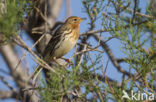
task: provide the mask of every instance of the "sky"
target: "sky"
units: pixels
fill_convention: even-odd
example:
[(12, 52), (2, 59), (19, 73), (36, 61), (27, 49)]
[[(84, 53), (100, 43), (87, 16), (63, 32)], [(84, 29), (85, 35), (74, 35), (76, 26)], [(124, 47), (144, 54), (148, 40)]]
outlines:
[[(88, 17), (83, 11), (83, 6), (81, 2), (81, 0), (71, 0), (71, 16), (76, 16), (89, 18)], [(107, 43), (110, 47), (115, 55), (116, 58), (121, 58), (126, 57), (124, 53), (123, 54), (120, 48), (121, 48), (121, 44), (118, 39), (114, 39), (112, 40)], [(121, 79), (121, 74), (119, 74), (119, 73), (114, 67), (110, 61), (108, 67), (106, 74), (107, 75), (113, 79), (118, 80), (120, 83)], [(85, 21), (80, 24), (80, 33), (82, 33), (88, 31), (89, 24), (88, 26), (89, 19)], [(65, 13), (66, 9), (66, 7), (64, 3), (58, 19), (56, 20), (60, 21), (64, 21), (65, 20), (66, 12)], [(8, 72), (7, 66), (3, 60), (2, 56), (0, 54), (0, 68)], [(29, 54), (28, 53), (27, 58), (30, 59), (28, 62), (29, 67), (35, 67), (37, 64), (32, 61), (32, 60)], [(33, 44), (31, 40), (27, 38), (29, 37), (27, 36), (23, 36), (24, 41), (25, 40), (27, 45), (31, 47)], [(107, 55), (104, 51), (103, 56), (103, 60), (104, 66), (105, 66), (108, 59)], [(144, 8), (146, 4), (148, 1), (149, 0), (144, 0), (140, 3), (141, 7), (143, 7)], [(72, 51), (68, 53), (65, 57), (68, 58), (73, 55), (74, 49)], [(0, 83), (0, 89), (6, 89), (7, 91), (7, 87), (5, 87), (5, 86), (1, 81)], [(0, 99), (0, 102), (15, 102), (14, 100), (10, 99), (9, 100), (1, 101)], [(109, 34), (105, 33), (104, 35), (103, 33), (103, 37), (105, 38), (109, 37)], [(94, 40), (95, 39), (92, 39), (88, 41), (91, 42), (93, 43), (91, 44), (96, 44)], [(122, 65), (125, 70), (126, 70), (127, 65), (123, 63)], [(14, 86), (15, 86), (15, 83), (11, 82), (11, 84), (9, 81), (9, 85), (10, 84)], [(1, 71), (0, 74), (0, 75), (4, 75)], [(99, 27), (98, 26), (96, 30), (100, 28), (101, 27)], [(11, 80), (13, 80), (10, 78), (6, 78)], [(96, 52), (92, 53), (95, 54), (96, 54)], [(144, 3), (143, 1), (144, 1), (145, 1)], [(97, 23), (99, 23), (98, 21)]]

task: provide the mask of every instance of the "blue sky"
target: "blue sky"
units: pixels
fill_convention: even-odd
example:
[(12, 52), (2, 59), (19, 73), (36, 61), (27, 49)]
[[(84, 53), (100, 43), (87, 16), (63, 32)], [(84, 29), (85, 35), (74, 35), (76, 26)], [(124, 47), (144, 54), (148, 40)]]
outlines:
[[(86, 13), (83, 12), (83, 6), (81, 2), (81, 0), (71, 0), (71, 14), (72, 16), (87, 17)], [(118, 39), (114, 39), (110, 41), (107, 44), (109, 45), (113, 52), (116, 58), (121, 58), (125, 57), (125, 53), (124, 55), (120, 49), (121, 45), (121, 44)], [(110, 61), (108, 66), (106, 75), (107, 75), (113, 79), (120, 81), (121, 81), (121, 76), (113, 66)], [(80, 30), (81, 34), (83, 32), (89, 31), (88, 30), (89, 25), (88, 24), (89, 20), (85, 20), (87, 21), (82, 22), (80, 26)], [(66, 13), (65, 4), (64, 4), (60, 13), (60, 15), (58, 19), (60, 21), (64, 21), (65, 19)], [(8, 72), (7, 66), (3, 60), (1, 54), (0, 56), (0, 68)], [(29, 67), (35, 67), (37, 65), (31, 58), (29, 53), (27, 56), (28, 60), (29, 58), (28, 62)], [(28, 36), (23, 36), (23, 39), (26, 41), (27, 45), (31, 47), (33, 44), (29, 38), (28, 40)], [(107, 55), (104, 51), (103, 56), (103, 61), (104, 67), (108, 59)], [(140, 3), (141, 7), (145, 8), (145, 6), (148, 2), (148, 0), (140, 0), (142, 1), (138, 3)], [(72, 51), (68, 53), (65, 57), (68, 58), (73, 55), (74, 49)], [(0, 89), (6, 89), (7, 91), (7, 87), (5, 87), (5, 85), (0, 82)], [(104, 39), (110, 36), (108, 33), (104, 33), (103, 36)], [(14, 100), (10, 99), (12, 100), (0, 101), (1, 102), (14, 102)], [(92, 44), (96, 44), (96, 42), (92, 39), (88, 41), (92, 43)], [(126, 64), (122, 64), (123, 68), (126, 70), (127, 65)], [(11, 85), (15, 86), (13, 82), (12, 81), (8, 81)], [(0, 75), (4, 75), (1, 71), (0, 74)], [(146, 10), (144, 9), (142, 12), (143, 12)], [(95, 52), (92, 54), (96, 54), (96, 52)], [(99, 23), (101, 22), (97, 22), (97, 24)], [(98, 29), (101, 27), (97, 27)]]

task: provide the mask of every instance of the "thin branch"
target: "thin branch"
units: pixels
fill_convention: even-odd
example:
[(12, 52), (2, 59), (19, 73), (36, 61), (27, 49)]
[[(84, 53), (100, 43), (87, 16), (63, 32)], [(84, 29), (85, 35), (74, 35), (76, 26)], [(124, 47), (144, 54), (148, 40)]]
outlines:
[(46, 62), (41, 59), (29, 48), (19, 36), (17, 36), (17, 38), (19, 41), (19, 42), (15, 40), (14, 40), (17, 44), (21, 46), (31, 53), (38, 61), (38, 64), (47, 69), (57, 74), (55, 70), (49, 66)]
[(11, 91), (0, 90), (0, 99), (4, 99), (15, 98), (19, 100), (20, 99), (16, 96), (20, 96), (19, 95), (17, 92)]
[[(145, 14), (143, 14), (139, 12), (135, 12), (136, 14), (137, 15), (151, 19), (153, 19), (153, 17)], [(130, 12), (134, 12), (134, 11), (126, 7), (126, 9), (124, 6), (121, 5), (117, 7), (123, 8)], [(116, 3), (116, 5), (120, 5), (118, 4)]]
[(115, 67), (115, 69), (116, 67), (118, 71), (131, 77), (132, 75), (134, 78), (134, 75), (122, 69), (121, 67), (115, 58), (111, 50), (108, 45), (107, 45), (103, 39), (96, 34), (94, 34), (93, 36), (98, 42), (100, 39), (100, 43), (103, 48), (106, 52), (112, 62)]
[[(82, 53), (80, 59), (80, 60), (78, 64), (78, 66), (80, 66), (83, 60), (84, 54), (85, 53)], [(82, 51), (81, 49), (81, 52), (86, 50), (86, 47), (88, 46), (84, 46), (83, 49)]]
[(134, 6), (132, 19), (132, 24), (136, 23), (135, 22), (136, 12), (137, 8), (138, 0), (134, 0)]
[[(120, 28), (127, 28), (131, 26), (132, 25), (127, 24), (129, 25), (121, 26), (117, 27), (119, 28), (114, 28), (105, 29), (93, 30), (86, 32), (80, 34), (80, 36), (85, 36), (94, 34), (95, 36), (96, 33), (107, 32), (117, 31), (121, 29)], [(152, 20), (146, 20), (136, 23), (134, 23), (133, 26), (135, 26), (143, 24), (148, 22)]]
[(103, 75), (104, 76), (105, 76), (108, 66), (109, 60), (108, 58), (105, 68)]
[(99, 78), (97, 79), (103, 82), (106, 82), (107, 79), (111, 84), (112, 82), (112, 86), (114, 84), (118, 87), (122, 86), (118, 83), (117, 82), (117, 81), (105, 75), (103, 78), (103, 75), (101, 75), (95, 74), (97, 75), (93, 74), (90, 73), (90, 75), (94, 78)]
[(43, 19), (47, 24), (48, 22), (47, 17), (45, 17), (45, 15), (41, 12), (39, 8), (35, 7), (33, 8), (38, 12), (36, 13), (40, 13), (39, 14)]
[[(12, 45), (6, 45), (4, 46), (0, 46), (0, 51), (2, 54), (6, 62), (9, 67), (8, 67), (12, 76), (14, 79), (14, 80), (19, 88), (20, 89), (27, 88), (32, 86), (32, 83), (29, 82), (28, 77), (26, 73), (24, 68), (23, 68), (22, 64), (19, 64), (19, 67), (21, 67), (16, 70), (15, 69), (16, 66), (19, 61), (19, 59), (11, 46)], [(19, 91), (20, 92), (19, 94), (21, 98), (21, 100), (23, 100), (26, 95), (26, 98), (25, 98), (27, 101), (31, 101), (30, 100), (34, 102), (38, 101), (38, 99), (36, 95), (32, 95), (31, 92), (24, 93)], [(32, 96), (32, 98), (29, 97)]]
[[(78, 51), (78, 52), (74, 53), (74, 55), (71, 57), (79, 55), (89, 52), (89, 51), (97, 51), (101, 53), (104, 53), (104, 51), (101, 51), (101, 50), (97, 49), (97, 47), (99, 47), (98, 45), (97, 47), (94, 48), (92, 48), (90, 46), (87, 46), (87, 44), (85, 44), (83, 45), (85, 47), (85, 46), (89, 48), (86, 48), (84, 50)], [(81, 44), (82, 45), (82, 44)]]
[[(19, 61), (18, 64), (17, 64), (15, 69), (17, 69), (22, 60), (25, 58), (28, 53), (29, 52), (25, 52), (23, 56)], [(31, 50), (37, 45), (44, 36), (43, 34), (34, 44), (30, 49)]]
[(134, 59), (123, 58), (119, 58), (117, 59), (116, 59), (118, 63), (124, 63), (125, 61), (125, 63), (130, 61), (130, 62), (138, 64), (136, 63), (140, 63), (138, 61)]
[(1, 77), (0, 75), (0, 80), (12, 91), (14, 91), (13, 87), (10, 85), (9, 84), (2, 75)]

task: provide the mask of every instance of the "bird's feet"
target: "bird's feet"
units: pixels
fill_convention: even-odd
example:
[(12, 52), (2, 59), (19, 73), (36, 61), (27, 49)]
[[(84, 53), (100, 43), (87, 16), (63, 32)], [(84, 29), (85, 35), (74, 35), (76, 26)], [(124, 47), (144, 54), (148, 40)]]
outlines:
[(62, 59), (66, 62), (72, 65), (73, 65), (72, 60), (73, 59), (68, 59), (61, 57), (61, 59)]

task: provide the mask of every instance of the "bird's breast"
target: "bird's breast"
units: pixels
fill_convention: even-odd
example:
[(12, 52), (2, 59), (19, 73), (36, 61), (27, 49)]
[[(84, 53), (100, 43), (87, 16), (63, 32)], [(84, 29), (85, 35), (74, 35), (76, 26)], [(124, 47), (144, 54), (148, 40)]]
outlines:
[(63, 56), (69, 52), (75, 45), (78, 39), (79, 35), (80, 34), (75, 34), (78, 32), (72, 32), (72, 34), (69, 34), (64, 37), (60, 43), (60, 45), (56, 50), (54, 53), (54, 56), (58, 58)]

